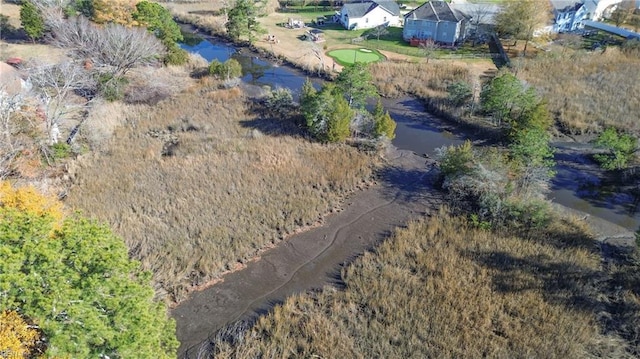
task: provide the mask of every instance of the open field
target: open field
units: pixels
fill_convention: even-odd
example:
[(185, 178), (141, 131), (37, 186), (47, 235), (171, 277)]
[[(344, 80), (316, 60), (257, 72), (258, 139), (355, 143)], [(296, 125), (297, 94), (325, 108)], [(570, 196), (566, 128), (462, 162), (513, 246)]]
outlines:
[[(441, 213), (428, 220), (410, 223), (406, 229), (402, 229), (375, 250), (358, 259), (342, 272), (344, 290), (327, 287), (319, 292), (292, 297), (263, 318), (241, 339), (236, 336), (234, 344), (220, 340), (214, 343), (215, 358), (298, 357), (402, 358), (417, 357), (511, 358), (542, 357), (546, 358), (631, 357), (637, 353), (637, 341), (623, 333), (624, 329), (638, 324), (638, 315), (633, 315), (617, 327), (605, 325), (618, 319), (600, 321), (610, 303), (599, 285), (608, 275), (602, 268), (596, 244), (583, 228), (584, 222), (558, 220), (543, 232), (519, 236), (475, 229), (463, 220)], [(638, 292), (631, 283), (621, 289), (628, 298), (623, 307), (630, 311), (638, 306)]]
[(254, 257), (263, 249), (281, 241), (283, 237), (303, 227), (316, 225), (323, 215), (338, 207), (345, 194), (362, 186), (371, 177), (375, 159), (345, 145), (328, 146), (310, 142), (298, 136), (298, 129), (290, 123), (258, 116), (253, 111), (240, 89), (211, 90), (206, 83), (152, 107), (137, 105), (111, 109), (111, 117), (122, 115), (125, 119), (125, 126), (115, 130), (113, 137), (105, 146), (106, 151), (82, 158), (70, 172), (75, 181), (69, 192), (67, 204), (107, 223), (125, 239), (131, 254), (153, 273), (159, 293), (166, 291), (172, 300), (181, 300), (192, 286), (202, 285)]

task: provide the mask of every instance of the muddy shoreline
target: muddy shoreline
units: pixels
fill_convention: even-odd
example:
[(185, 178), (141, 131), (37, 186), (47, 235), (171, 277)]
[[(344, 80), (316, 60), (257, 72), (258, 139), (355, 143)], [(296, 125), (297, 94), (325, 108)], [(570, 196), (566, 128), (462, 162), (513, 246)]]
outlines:
[(385, 156), (389, 164), (380, 174), (377, 184), (354, 194), (346, 202), (343, 211), (327, 217), (324, 225), (293, 236), (276, 247), (264, 253), (259, 260), (249, 263), (245, 269), (224, 276), (224, 281), (202, 291), (194, 292), (189, 299), (172, 310), (171, 314), (177, 321), (177, 336), (181, 344), (179, 358), (192, 358), (212, 334), (230, 324), (239, 320), (251, 321), (268, 311), (289, 296), (320, 288), (328, 284), (338, 284), (341, 267), (374, 247), (397, 227), (402, 226), (412, 219), (423, 217), (438, 209), (443, 202), (441, 193), (433, 186), (436, 174), (432, 167), (425, 164), (425, 159), (409, 151), (403, 151), (390, 147)]
[[(225, 275), (222, 281), (203, 290), (191, 293), (190, 298), (177, 306), (171, 312), (177, 323), (177, 336), (181, 344), (179, 358), (194, 358), (215, 332), (238, 321), (252, 322), (291, 295), (321, 288), (326, 285), (340, 285), (339, 276), (341, 268), (366, 251), (372, 249), (398, 227), (404, 225), (413, 218), (419, 218), (434, 212), (444, 203), (442, 195), (433, 185), (437, 173), (431, 166), (435, 163), (411, 151), (390, 147), (386, 154), (388, 167), (382, 170), (377, 184), (351, 195), (346, 201), (342, 211), (327, 216), (322, 226), (310, 229), (287, 238), (277, 246), (261, 254), (259, 259), (249, 262), (245, 267)], [(577, 216), (589, 224), (600, 243), (616, 245), (634, 246), (633, 232), (613, 223), (561, 205), (554, 204), (559, 214)], [(493, 142), (495, 128), (435, 115), (439, 123), (437, 127), (458, 134), (464, 133), (477, 144), (487, 144)], [(582, 140), (562, 135), (555, 140), (573, 142), (577, 146), (559, 150), (558, 155), (572, 154), (564, 157), (569, 166), (584, 168), (581, 158), (587, 158), (591, 150)], [(238, 51), (248, 51), (261, 57), (302, 71), (310, 76), (321, 78), (289, 61), (272, 55), (266, 50), (231, 42), (223, 37), (209, 34), (208, 39), (219, 40), (237, 47)], [(593, 174), (602, 174), (603, 170), (588, 164), (588, 170)], [(428, 101), (421, 100), (430, 114)], [(572, 164), (570, 160), (579, 160)]]

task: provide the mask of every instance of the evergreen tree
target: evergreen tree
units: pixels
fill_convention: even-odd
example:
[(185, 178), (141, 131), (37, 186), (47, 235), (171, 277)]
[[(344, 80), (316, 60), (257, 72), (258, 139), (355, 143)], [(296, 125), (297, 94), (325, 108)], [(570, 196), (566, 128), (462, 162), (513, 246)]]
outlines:
[(155, 34), (157, 38), (161, 40), (165, 45), (170, 44), (174, 44), (183, 40), (183, 37), (179, 27), (173, 18), (170, 12), (158, 3), (153, 3), (145, 0), (136, 4), (136, 12), (133, 13), (133, 17), (141, 25), (146, 26), (148, 30)]
[(380, 100), (378, 100), (375, 108), (373, 113), (374, 123), (374, 136), (377, 137), (384, 136), (391, 140), (395, 137), (396, 122), (391, 118), (388, 111), (385, 111)]
[(144, 26), (158, 38), (164, 44), (168, 51), (165, 59), (165, 63), (174, 64), (180, 64), (185, 63), (188, 59), (187, 53), (179, 47), (177, 43), (183, 40), (183, 36), (179, 27), (173, 18), (170, 12), (158, 3), (153, 3), (145, 0), (136, 4), (136, 10), (132, 16), (139, 24)]
[(310, 110), (313, 105), (314, 98), (318, 92), (313, 85), (309, 78), (306, 78), (301, 90), (300, 97), (300, 106), (304, 115), (305, 111)]
[(255, 39), (255, 34), (263, 32), (256, 18), (260, 15), (260, 9), (256, 6), (256, 2), (253, 0), (238, 0), (235, 5), (228, 13), (228, 21), (225, 25), (229, 36), (234, 40), (239, 40), (245, 36), (252, 43)]
[(506, 73), (492, 79), (487, 86), (485, 86), (481, 93), (481, 103), (484, 110), (492, 114), (496, 119), (499, 125), (502, 121), (513, 122), (518, 122), (520, 116), (535, 107), (538, 101), (534, 88), (527, 89), (512, 73)]
[(29, 37), (34, 41), (41, 38), (43, 36), (45, 28), (44, 21), (42, 15), (37, 7), (30, 1), (24, 1), (21, 6), (20, 11), (20, 19), (22, 26)]
[(332, 84), (326, 84), (320, 92), (308, 96), (303, 107), (303, 113), (307, 123), (307, 127), (310, 132), (316, 139), (326, 142), (338, 142), (343, 141), (350, 136), (350, 125), (354, 115), (353, 111), (349, 106), (341, 91)]
[(0, 282), (0, 308), (21, 313), (35, 322), (43, 333), (48, 356), (79, 358), (83, 357), (140, 358), (174, 358), (177, 345), (174, 322), (168, 319), (165, 306), (153, 300), (154, 292), (150, 285), (150, 274), (140, 270), (139, 263), (130, 260), (124, 242), (104, 226), (75, 215), (60, 220), (59, 204), (35, 194), (33, 190), (15, 190), (5, 183), (0, 183)]
[(366, 102), (367, 98), (376, 96), (377, 92), (372, 80), (371, 74), (368, 70), (366, 64), (358, 62), (350, 66), (345, 67), (339, 75), (336, 81), (336, 85), (344, 94), (347, 97), (349, 106), (359, 108), (363, 108)]

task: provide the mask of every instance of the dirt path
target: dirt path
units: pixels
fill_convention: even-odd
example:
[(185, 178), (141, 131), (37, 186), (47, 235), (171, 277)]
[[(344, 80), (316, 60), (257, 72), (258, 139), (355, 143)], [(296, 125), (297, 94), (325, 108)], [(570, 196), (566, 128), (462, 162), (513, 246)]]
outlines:
[(386, 152), (390, 165), (382, 174), (378, 184), (356, 194), (346, 202), (344, 210), (327, 218), (323, 226), (297, 235), (264, 254), (259, 261), (250, 263), (245, 269), (225, 276), (223, 282), (200, 292), (193, 293), (192, 297), (173, 310), (171, 315), (177, 320), (177, 335), (180, 342), (179, 358), (194, 358), (202, 344), (215, 331), (235, 321), (250, 319), (264, 313), (290, 295), (322, 287), (339, 279), (340, 268), (387, 236), (397, 227), (403, 225), (413, 217), (421, 217), (438, 208), (441, 201), (440, 193), (432, 188), (434, 174), (425, 163), (425, 159), (410, 152), (392, 149)]

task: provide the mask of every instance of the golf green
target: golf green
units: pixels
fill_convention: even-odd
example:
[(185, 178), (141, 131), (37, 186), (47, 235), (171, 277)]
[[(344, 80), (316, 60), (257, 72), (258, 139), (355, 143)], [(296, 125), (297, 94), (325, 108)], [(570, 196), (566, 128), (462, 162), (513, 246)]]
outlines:
[(336, 60), (339, 64), (344, 65), (348, 65), (352, 64), (356, 62), (361, 62), (368, 63), (377, 61), (381, 59), (383, 56), (374, 50), (364, 49), (338, 49), (327, 52), (329, 53), (326, 54)]

